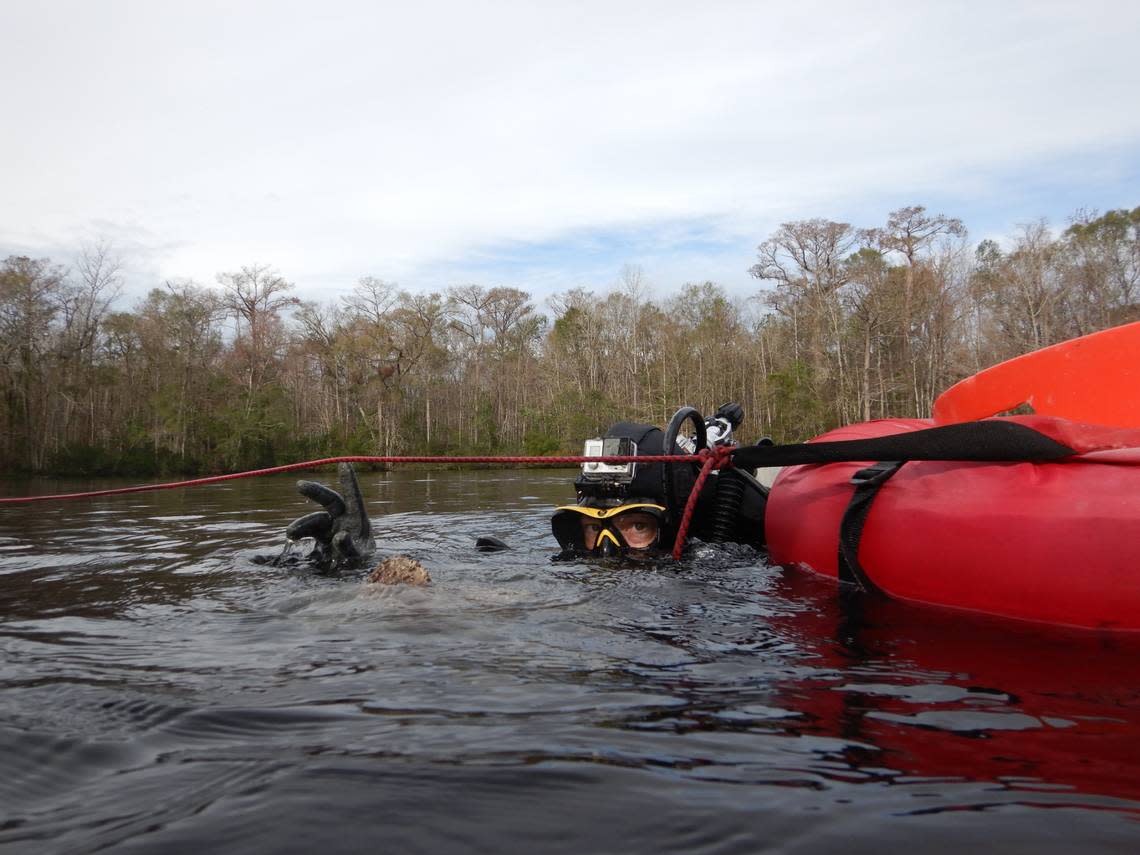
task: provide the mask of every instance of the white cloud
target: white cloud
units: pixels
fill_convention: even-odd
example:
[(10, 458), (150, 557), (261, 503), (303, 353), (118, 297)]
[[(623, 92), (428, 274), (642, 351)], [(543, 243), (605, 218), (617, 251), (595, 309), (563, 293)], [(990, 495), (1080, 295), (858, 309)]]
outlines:
[[(367, 273), (439, 288), (426, 277), (456, 275), (487, 247), (553, 241), (588, 230), (626, 230), (687, 221), (720, 222), (724, 235), (754, 234), (783, 218), (828, 215), (872, 197), (919, 201), (916, 192), (985, 196), (989, 179), (1101, 148), (1136, 152), (1140, 137), (1134, 46), (1140, 33), (1140, 7), (1130, 3), (801, 4), (729, 3), (493, 3), (373, 4), (76, 2), (18, 5), (4, 12), (12, 38), (0, 54), (0, 96), (7, 109), (0, 154), (5, 202), (0, 208), (0, 246), (66, 246), (99, 230), (126, 235), (149, 255), (148, 271), (212, 281), (214, 272), (257, 261), (272, 263), (297, 282), (334, 288)], [(659, 254), (663, 276), (679, 269), (663, 241)]]

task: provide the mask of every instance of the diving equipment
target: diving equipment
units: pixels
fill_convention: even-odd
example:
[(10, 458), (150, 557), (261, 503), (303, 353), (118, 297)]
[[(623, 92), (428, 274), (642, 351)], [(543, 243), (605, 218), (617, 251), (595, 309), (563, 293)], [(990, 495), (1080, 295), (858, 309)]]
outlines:
[(322, 571), (338, 570), (361, 564), (375, 551), (375, 541), (371, 533), (371, 526), (353, 467), (348, 463), (339, 463), (338, 468), (339, 492), (321, 483), (309, 481), (298, 481), (297, 488), (301, 495), (320, 504), (325, 509), (307, 514), (293, 521), (286, 529), (287, 544), (282, 552), (273, 563), (277, 565), (296, 563), (308, 563)]
[[(706, 420), (694, 407), (679, 408), (665, 431), (651, 425), (623, 422), (613, 425), (604, 436), (585, 440), (584, 456), (635, 456), (644, 460), (619, 464), (585, 462), (575, 482), (578, 504), (559, 507), (552, 517), (552, 531), (565, 556), (668, 551), (701, 467), (695, 463), (661, 463), (652, 459), (664, 455), (693, 453), (708, 446), (737, 446), (732, 432), (743, 421), (744, 411), (738, 403), (727, 403)], [(730, 541), (762, 546), (763, 513), (767, 490), (747, 472), (727, 469), (709, 475), (696, 504), (689, 532), (705, 541)], [(657, 525), (656, 535), (647, 546), (634, 545), (629, 534), (621, 531), (618, 522), (636, 507), (651, 514)]]
[(632, 501), (609, 507), (594, 507), (586, 505), (559, 506), (552, 518), (552, 530), (564, 552), (602, 555), (608, 557), (625, 554), (627, 550), (644, 551), (654, 549), (661, 545), (661, 534), (666, 525), (666, 508), (656, 503)]

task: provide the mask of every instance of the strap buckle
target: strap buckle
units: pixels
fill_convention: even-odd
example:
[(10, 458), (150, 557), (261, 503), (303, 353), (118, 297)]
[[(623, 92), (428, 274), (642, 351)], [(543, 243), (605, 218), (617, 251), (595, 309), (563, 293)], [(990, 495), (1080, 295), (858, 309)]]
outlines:
[(903, 465), (904, 461), (881, 461), (854, 473), (849, 482), (858, 488), (876, 486), (886, 481)]

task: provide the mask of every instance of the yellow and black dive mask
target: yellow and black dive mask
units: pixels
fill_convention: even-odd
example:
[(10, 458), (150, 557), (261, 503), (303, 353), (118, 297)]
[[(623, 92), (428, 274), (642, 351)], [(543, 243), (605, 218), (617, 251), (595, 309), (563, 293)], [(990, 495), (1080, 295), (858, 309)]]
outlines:
[(628, 551), (641, 551), (653, 549), (660, 545), (666, 524), (666, 507), (655, 503), (631, 501), (614, 507), (602, 508), (577, 505), (558, 507), (552, 517), (552, 532), (564, 552), (611, 557), (624, 554)]

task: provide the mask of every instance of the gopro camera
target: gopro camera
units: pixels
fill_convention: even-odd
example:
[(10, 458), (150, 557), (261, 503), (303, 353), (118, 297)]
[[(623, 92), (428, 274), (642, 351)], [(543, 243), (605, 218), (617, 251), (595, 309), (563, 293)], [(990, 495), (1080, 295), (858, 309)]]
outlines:
[[(625, 486), (632, 480), (636, 471), (636, 463), (610, 464), (599, 462), (584, 462), (582, 466), (582, 478), (588, 481)], [(583, 456), (590, 457), (613, 456), (637, 456), (637, 444), (631, 439), (625, 437), (590, 438), (584, 442)]]

